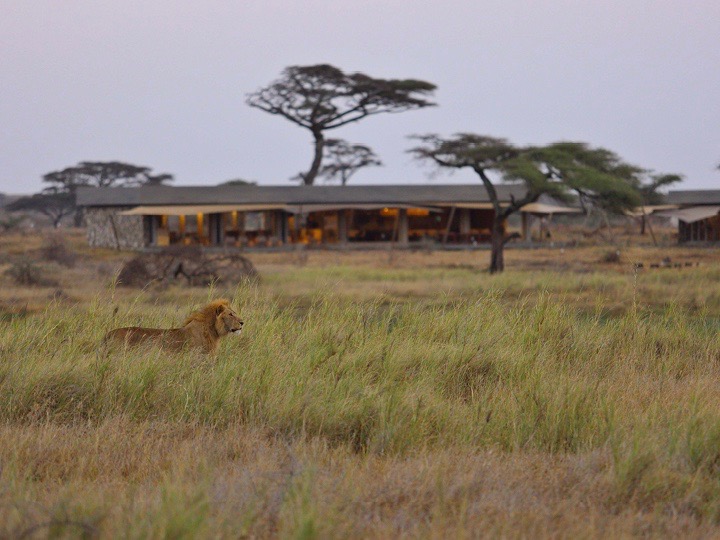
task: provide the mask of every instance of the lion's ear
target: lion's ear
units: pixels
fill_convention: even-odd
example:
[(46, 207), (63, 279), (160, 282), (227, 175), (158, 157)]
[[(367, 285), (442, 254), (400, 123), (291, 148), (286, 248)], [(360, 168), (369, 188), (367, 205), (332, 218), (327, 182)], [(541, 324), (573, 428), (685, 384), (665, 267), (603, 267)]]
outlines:
[(221, 304), (217, 306), (215, 310), (215, 315), (218, 316), (221, 314), (226, 307), (224, 304)]

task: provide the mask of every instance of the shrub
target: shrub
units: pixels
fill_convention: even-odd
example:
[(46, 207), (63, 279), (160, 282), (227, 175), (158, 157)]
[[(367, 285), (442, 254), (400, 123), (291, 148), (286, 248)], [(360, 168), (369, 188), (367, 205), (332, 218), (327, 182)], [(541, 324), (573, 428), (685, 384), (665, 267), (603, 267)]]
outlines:
[(46, 278), (42, 268), (34, 262), (29, 259), (24, 258), (16, 261), (5, 271), (5, 275), (9, 276), (17, 285), (28, 286), (50, 286), (57, 285), (57, 281)]
[(65, 237), (60, 233), (55, 233), (48, 236), (44, 241), (41, 248), (40, 253), (43, 260), (48, 261), (55, 262), (63, 266), (70, 268), (74, 267), (77, 261), (77, 255), (73, 250), (68, 247)]
[(601, 262), (606, 263), (621, 263), (621, 254), (620, 250), (612, 250), (606, 252), (601, 258)]
[(20, 229), (20, 226), (25, 219), (25, 216), (3, 215), (0, 219), (0, 229), (4, 232), (10, 232), (15, 231)]
[(223, 283), (238, 283), (245, 280), (258, 278), (258, 273), (251, 261), (238, 253), (208, 253), (197, 247), (173, 246), (156, 253), (150, 253), (142, 254), (126, 262), (121, 269), (118, 278), (119, 284), (127, 286), (142, 287), (154, 281), (167, 282), (184, 277), (188, 284), (194, 286), (204, 286), (214, 282)]
[(131, 259), (124, 263), (118, 274), (118, 283), (123, 286), (134, 287), (143, 287), (156, 279), (151, 271), (148, 267), (146, 260), (142, 255)]

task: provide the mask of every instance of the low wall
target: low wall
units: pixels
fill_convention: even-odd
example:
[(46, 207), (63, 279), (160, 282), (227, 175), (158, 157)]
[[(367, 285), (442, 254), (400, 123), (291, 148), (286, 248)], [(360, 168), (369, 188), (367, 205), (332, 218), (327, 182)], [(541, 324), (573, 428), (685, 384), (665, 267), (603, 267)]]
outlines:
[(127, 216), (119, 215), (119, 212), (131, 207), (112, 207), (110, 208), (86, 208), (84, 212), (87, 229), (87, 238), (90, 246), (125, 250), (138, 250), (144, 248), (146, 243), (144, 231), (143, 216)]

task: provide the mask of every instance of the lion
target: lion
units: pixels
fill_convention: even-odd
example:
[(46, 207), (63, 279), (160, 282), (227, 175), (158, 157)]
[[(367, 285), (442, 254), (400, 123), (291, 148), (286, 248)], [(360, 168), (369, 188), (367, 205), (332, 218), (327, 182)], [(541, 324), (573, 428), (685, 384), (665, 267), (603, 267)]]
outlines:
[(164, 349), (172, 351), (178, 351), (188, 348), (200, 349), (204, 353), (215, 356), (221, 338), (231, 333), (238, 335), (241, 333), (244, 323), (230, 306), (229, 301), (225, 299), (218, 299), (189, 315), (181, 328), (161, 329), (137, 327), (126, 327), (114, 329), (107, 333), (103, 342), (107, 344), (112, 343), (122, 343), (128, 346), (137, 346), (145, 344), (157, 345)]

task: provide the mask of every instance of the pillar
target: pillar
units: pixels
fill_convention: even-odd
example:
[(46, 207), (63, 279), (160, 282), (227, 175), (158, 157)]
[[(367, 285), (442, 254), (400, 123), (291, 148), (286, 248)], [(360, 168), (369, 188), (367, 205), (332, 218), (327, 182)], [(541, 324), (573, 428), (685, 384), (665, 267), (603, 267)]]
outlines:
[(470, 213), (470, 209), (466, 208), (461, 208), (459, 218), (459, 231), (461, 238), (467, 240), (470, 234), (471, 226)]
[(279, 240), (282, 244), (288, 243), (288, 215), (284, 210), (280, 210), (276, 212), (277, 233), (276, 233)]
[(218, 213), (213, 213), (209, 215), (208, 224), (209, 222), (209, 240), (212, 245), (222, 245), (223, 239), (222, 215)]
[(532, 216), (526, 212), (521, 212), (522, 228), (522, 239), (527, 242), (531, 241), (531, 222)]
[(146, 246), (155, 246), (157, 243), (157, 233), (158, 223), (161, 217), (159, 216), (148, 215), (150, 216), (143, 216), (143, 222), (145, 231), (145, 238), (144, 238)]
[(409, 241), (409, 225), (408, 220), (407, 209), (402, 208), (398, 210), (398, 240), (399, 244), (403, 245), (407, 245)]
[(347, 210), (339, 210), (337, 213), (338, 239), (339, 244), (346, 244), (348, 239), (348, 229)]

